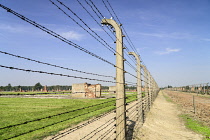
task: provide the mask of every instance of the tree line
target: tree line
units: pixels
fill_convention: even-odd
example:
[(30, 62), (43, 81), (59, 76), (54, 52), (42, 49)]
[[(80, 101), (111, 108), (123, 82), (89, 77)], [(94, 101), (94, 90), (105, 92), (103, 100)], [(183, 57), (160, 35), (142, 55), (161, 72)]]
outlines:
[[(41, 82), (39, 82), (37, 83), (33, 86), (20, 86), (22, 85), (16, 86), (12, 86), (10, 83), (6, 86), (0, 86), (0, 91), (17, 91), (15, 92), (22, 91), (40, 91), (45, 87), (39, 83)], [(47, 90), (50, 91), (58, 91), (67, 90), (71, 90), (72, 88), (72, 86), (64, 85), (55, 85), (51, 86), (47, 86)]]
[[(16, 86), (12, 86), (10, 83), (6, 86), (0, 86), (0, 91), (13, 91), (18, 92), (23, 91), (27, 92), (26, 91), (30, 92), (28, 91), (43, 91), (41, 90), (45, 87), (39, 82), (37, 83), (33, 86), (20, 86), (22, 85)], [(62, 91), (66, 90), (64, 91), (72, 90), (72, 86), (68, 85), (70, 86), (66, 85), (55, 85), (51, 86), (47, 86), (47, 90), (50, 91)], [(125, 86), (125, 89), (128, 89), (133, 90), (137, 88), (134, 86)], [(109, 86), (103, 86), (102, 85), (101, 90), (109, 90)]]

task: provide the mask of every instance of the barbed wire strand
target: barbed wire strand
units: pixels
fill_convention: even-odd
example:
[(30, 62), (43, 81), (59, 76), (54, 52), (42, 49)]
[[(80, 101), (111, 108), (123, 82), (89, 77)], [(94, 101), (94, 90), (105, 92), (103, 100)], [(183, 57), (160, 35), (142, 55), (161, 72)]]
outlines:
[[(55, 1), (57, 1), (66, 8), (75, 16), (84, 24), (87, 28), (99, 38), (98, 40), (94, 35), (93, 35), (86, 29), (74, 19), (56, 4), (53, 2), (51, 1), (53, 0), (48, 0), (60, 10), (67, 16), (70, 18), (77, 24), (87, 32), (99, 42), (104, 46), (110, 51), (113, 53), (117, 53), (118, 54), (122, 57), (124, 58), (123, 56), (116, 52), (114, 48), (112, 47), (100, 36), (87, 25), (77, 14), (62, 2), (58, 0)], [(129, 66), (135, 70), (137, 69), (131, 65), (133, 64), (130, 64), (130, 62), (126, 61), (125, 63), (129, 63), (130, 65)], [(99, 39), (100, 39), (104, 42), (101, 42)]]
[[(98, 12), (101, 16), (103, 18), (104, 18), (103, 14), (102, 14), (95, 4), (90, 0), (89, 0)], [(97, 15), (98, 15), (91, 5), (85, 0), (86, 2), (92, 9), (95, 13)], [(128, 57), (129, 58), (135, 63), (137, 63), (131, 58), (133, 57), (131, 57), (126, 53), (125, 53)], [(128, 48), (126, 47), (125, 44), (120, 41), (121, 44), (124, 45), (127, 51), (129, 52)], [(137, 70), (133, 65), (132, 67), (136, 72)], [(131, 65), (129, 61), (127, 61), (126, 64), (129, 63), (130, 65), (128, 66), (132, 65), (132, 63)], [(99, 18), (100, 20), (100, 16), (98, 16)], [(115, 39), (120, 40), (118, 38)]]
[(53, 36), (70, 45), (84, 52), (101, 60), (113, 66), (115, 66), (114, 64), (97, 55), (80, 46), (65, 38), (51, 30), (39, 24), (34, 21), (31, 20), (20, 14), (5, 6), (1, 4), (0, 3), (0, 7), (1, 7), (9, 12), (13, 14), (23, 20), (31, 24), (40, 29)]
[[(145, 66), (144, 62), (140, 56), (136, 48), (128, 35), (124, 27), (123, 26), (122, 24), (122, 28), (125, 33), (126, 37), (126, 40), (131, 47), (133, 51), (137, 54), (138, 54), (141, 59), (142, 62)], [(109, 6), (117, 19), (120, 24), (121, 24), (121, 22), (118, 17), (113, 8), (109, 2), (110, 1), (106, 0)], [(107, 9), (108, 9), (108, 8), (106, 5)], [(111, 12), (110, 13), (112, 16)]]
[(89, 120), (86, 122), (78, 126), (76, 126), (72, 128), (70, 128), (70, 129), (66, 131), (56, 135), (57, 136), (52, 137), (51, 140), (56, 140), (62, 137), (64, 137), (64, 136), (69, 134), (79, 129), (84, 127), (85, 126), (89, 125), (89, 124), (94, 122), (102, 118), (103, 117), (104, 117), (112, 113), (113, 113), (113, 109), (112, 111), (105, 113), (89, 121)]
[[(113, 122), (115, 122), (114, 117), (112, 118), (107, 121), (104, 124), (99, 127), (98, 128), (93, 130), (93, 131), (91, 131), (91, 133), (89, 133), (89, 134), (83, 137), (80, 140), (82, 140), (86, 138), (88, 140), (94, 137), (95, 135), (103, 130), (112, 124)], [(89, 138), (86, 137), (90, 136)], [(90, 136), (92, 134), (92, 136)], [(102, 127), (104, 127), (102, 128)], [(101, 129), (100, 128), (101, 128)], [(99, 130), (98, 129), (99, 129)], [(97, 131), (98, 130), (98, 131)], [(96, 132), (95, 131), (96, 131)], [(95, 132), (95, 133), (94, 133)]]
[(66, 119), (58, 122), (55, 122), (51, 124), (45, 126), (32, 130), (30, 130), (26, 132), (21, 133), (11, 137), (10, 137), (6, 139), (10, 139), (18, 137), (22, 135), (30, 133), (38, 130), (43, 129), (50, 126), (56, 125), (56, 124), (64, 122), (69, 120), (74, 119), (81, 116), (86, 115), (93, 112), (106, 108), (104, 107), (101, 108), (96, 110), (85, 112), (87, 113), (80, 114), (76, 116), (69, 118)]
[[(94, 3), (92, 0), (89, 0), (101, 16), (101, 18), (104, 18), (103, 14), (100, 11)], [(95, 10), (92, 8), (92, 6), (85, 0), (87, 4), (88, 3), (88, 5), (90, 6), (95, 13), (96, 14), (98, 15)], [(121, 40), (120, 43), (126, 47), (126, 51), (128, 49), (124, 43), (122, 43)], [(134, 63), (136, 62), (133, 59), (131, 59), (129, 55), (127, 55), (127, 53), (126, 54), (131, 60), (133, 60)], [(110, 12), (111, 15), (114, 18), (114, 16), (111, 14), (111, 12), (109, 11), (109, 9), (108, 10), (109, 12)], [(120, 40), (117, 38), (117, 40)], [(108, 8), (107, 6), (106, 8)], [(100, 17), (99, 17), (100, 20)], [(104, 1), (103, 1), (104, 2)], [(105, 3), (104, 4), (105, 4)], [(106, 5), (105, 5), (106, 6)], [(120, 24), (120, 23), (119, 23)], [(112, 32), (113, 33), (113, 32)]]
[(44, 62), (43, 62), (29, 58), (17, 55), (2, 51), (0, 51), (0, 53), (1, 53), (15, 57), (20, 58), (31, 61), (36, 62), (42, 64), (51, 66), (63, 69), (77, 72), (87, 74), (100, 76), (105, 77), (116, 78), (114, 76), (110, 76), (98, 74), (86, 72), (78, 70), (76, 70), (69, 68), (64, 67), (53, 64), (48, 63)]
[(99, 38), (104, 42), (102, 42), (98, 39), (85, 28), (80, 24), (73, 18), (68, 14), (60, 7), (55, 3), (51, 0), (48, 0), (60, 10), (67, 16), (70, 18), (78, 25), (89, 34), (104, 46), (110, 51), (113, 53), (115, 53), (115, 50), (110, 46), (109, 46), (107, 42), (103, 40), (100, 36), (87, 25), (79, 16), (68, 7), (64, 4), (58, 0), (57, 1), (66, 8), (84, 24), (87, 28)]
[[(97, 55), (78, 45), (69, 40), (68, 40), (60, 35), (56, 33), (51, 30), (50, 30), (43, 26), (39, 24), (34, 21), (31, 20), (20, 14), (19, 14), (11, 9), (1, 4), (0, 3), (0, 7), (1, 7), (11, 13), (23, 20), (31, 24), (40, 29), (53, 36), (70, 45), (88, 54), (105, 62), (119, 69), (123, 70), (112, 63)], [(126, 72), (130, 75), (135, 77), (137, 77), (132, 74), (128, 72)]]
[(110, 100), (112, 101), (108, 101), (96, 104), (90, 105), (85, 107), (79, 108), (64, 112), (56, 114), (41, 118), (38, 118), (33, 120), (27, 121), (17, 124), (11, 125), (4, 127), (0, 128), (0, 130), (8, 128), (14, 127), (25, 124), (38, 121), (45, 119), (54, 117), (59, 116), (65, 114), (66, 114), (77, 111), (90, 108), (93, 107), (101, 105), (112, 102), (116, 101), (114, 100)]
[[(116, 83), (118, 82), (104, 80), (89, 78), (87, 78), (74, 76), (63, 74), (52, 73), (43, 71), (38, 71), (26, 69), (19, 68), (8, 66), (0, 65), (0, 67), (1, 67), (13, 70), (13, 69), (16, 70), (28, 72), (38, 73), (42, 73), (50, 75), (55, 75), (59, 76), (68, 77), (80, 79), (92, 80), (96, 81), (107, 82), (112, 83)], [(123, 84), (122, 82), (121, 84)]]

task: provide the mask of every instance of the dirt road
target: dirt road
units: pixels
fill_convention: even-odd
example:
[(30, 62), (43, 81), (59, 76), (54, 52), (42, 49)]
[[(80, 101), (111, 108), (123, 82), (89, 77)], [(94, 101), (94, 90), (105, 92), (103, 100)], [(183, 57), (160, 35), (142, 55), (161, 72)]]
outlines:
[(167, 101), (163, 95), (165, 91), (162, 91), (158, 96), (153, 105), (150, 112), (149, 112), (145, 122), (143, 126), (139, 131), (140, 131), (137, 136), (137, 140), (202, 140), (202, 136), (191, 131), (186, 128), (185, 128), (184, 124), (180, 119), (178, 116), (181, 112), (178, 110), (176, 105)]

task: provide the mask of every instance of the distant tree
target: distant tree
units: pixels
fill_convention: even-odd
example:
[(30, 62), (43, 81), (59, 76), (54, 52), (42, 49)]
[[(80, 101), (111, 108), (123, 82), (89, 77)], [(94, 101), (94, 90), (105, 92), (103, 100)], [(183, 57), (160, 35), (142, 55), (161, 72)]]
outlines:
[(2, 86), (0, 87), (0, 91), (4, 91), (5, 88)]
[(108, 90), (109, 88), (109, 86), (102, 86), (102, 90)]
[(168, 85), (168, 88), (172, 88), (172, 86)]
[(39, 83), (41, 82), (39, 82), (35, 84), (34, 89), (35, 90), (41, 91), (40, 90), (44, 87)]
[(16, 87), (18, 88), (15, 90), (20, 91), (21, 91), (21, 86), (20, 85)]
[(10, 83), (5, 87), (6, 92), (7, 91), (11, 91), (12, 89), (12, 87)]
[(190, 87), (188, 86), (186, 86), (186, 89), (190, 89)]

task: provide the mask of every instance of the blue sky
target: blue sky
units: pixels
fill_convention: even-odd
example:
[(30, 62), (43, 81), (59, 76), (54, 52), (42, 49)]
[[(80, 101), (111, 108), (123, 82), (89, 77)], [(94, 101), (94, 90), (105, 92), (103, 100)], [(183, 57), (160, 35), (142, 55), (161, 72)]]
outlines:
[[(168, 85), (177, 86), (210, 82), (210, 19), (209, 15), (210, 11), (210, 0), (178, 0), (174, 1), (170, 0), (131, 0), (127, 1), (123, 0), (109, 0), (116, 13), (133, 43), (147, 67), (161, 88)], [(115, 68), (81, 51), (70, 46), (13, 15), (0, 7), (0, 51), (4, 51), (10, 53), (53, 64), (83, 71), (113, 76), (115, 76)], [(0, 0), (0, 4), (5, 6), (50, 29), (81, 46), (115, 64), (115, 56), (107, 49), (69, 18), (60, 11), (48, 0)], [(0, 85), (6, 86), (9, 82), (13, 85), (34, 85), (38, 82), (44, 85), (68, 85), (85, 82), (94, 83), (100, 83), (99, 81), (90, 81), (78, 79), (25, 72), (0, 68)], [(0, 64), (13, 67), (65, 74), (83, 77), (95, 78), (114, 81), (113, 79), (82, 74), (36, 63), (20, 59), (0, 53)], [(78, 4), (77, 0), (60, 0), (63, 2), (83, 19), (88, 26), (105, 40), (111, 47), (115, 48), (115, 45), (110, 37), (96, 24), (82, 7)], [(93, 0), (105, 18), (110, 18), (111, 16), (103, 4), (102, 0)], [(98, 22), (100, 21), (84, 0), (79, 0), (93, 15)], [(136, 79), (126, 74), (126, 81), (135, 82)], [(126, 65), (125, 66), (126, 70), (135, 75), (135, 71)], [(73, 14), (68, 11), (68, 14), (81, 23)], [(127, 47), (132, 50), (126, 40), (124, 40)], [(111, 34), (111, 32), (105, 27), (102, 28)], [(104, 85), (114, 85), (110, 83), (101, 83)], [(127, 58), (132, 65), (136, 65)]]

